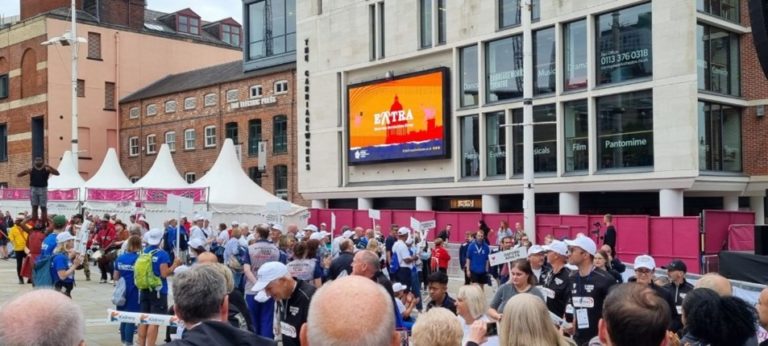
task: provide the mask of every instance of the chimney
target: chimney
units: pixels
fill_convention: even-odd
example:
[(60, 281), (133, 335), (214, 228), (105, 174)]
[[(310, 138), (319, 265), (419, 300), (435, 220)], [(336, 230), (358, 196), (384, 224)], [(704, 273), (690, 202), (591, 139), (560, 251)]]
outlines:
[[(20, 0), (20, 19), (23, 20), (33, 17), (39, 14), (45, 13), (55, 9), (64, 7), (68, 8), (72, 5), (70, 0)], [(77, 9), (82, 9), (83, 0), (77, 0), (76, 5)], [(14, 1), (12, 0), (4, 0), (7, 1)]]

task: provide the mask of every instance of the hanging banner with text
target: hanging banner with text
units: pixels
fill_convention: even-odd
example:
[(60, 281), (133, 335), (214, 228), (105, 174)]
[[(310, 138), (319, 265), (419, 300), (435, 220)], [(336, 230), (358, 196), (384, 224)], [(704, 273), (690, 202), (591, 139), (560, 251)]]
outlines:
[(489, 261), (491, 266), (494, 266), (502, 264), (511, 262), (519, 259), (523, 259), (527, 257), (527, 252), (525, 248), (518, 248), (501, 252), (493, 253), (489, 255)]
[(140, 189), (92, 189), (88, 188), (86, 191), (86, 196), (87, 200), (92, 201), (138, 201), (140, 196)]
[(0, 190), (2, 196), (2, 200), (30, 200), (30, 189), (8, 188), (4, 188)]
[(166, 189), (148, 188), (146, 189), (142, 189), (142, 200), (149, 203), (166, 203), (169, 195), (174, 195), (191, 199), (196, 203), (206, 203), (206, 188), (195, 188), (173, 189)]
[(49, 201), (77, 201), (79, 197), (79, 188), (74, 188), (72, 189), (65, 189), (49, 190), (47, 194)]
[(112, 309), (107, 309), (108, 315), (107, 322), (113, 324), (125, 323), (143, 325), (152, 325), (177, 327), (183, 324), (175, 315), (168, 315), (150, 314), (130, 312), (119, 311)]

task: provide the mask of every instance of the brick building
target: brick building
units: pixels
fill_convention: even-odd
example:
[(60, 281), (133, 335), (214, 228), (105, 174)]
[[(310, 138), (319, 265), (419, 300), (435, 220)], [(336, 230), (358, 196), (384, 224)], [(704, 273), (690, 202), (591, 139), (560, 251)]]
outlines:
[[(136, 181), (150, 169), (162, 142), (169, 144), (178, 172), (191, 183), (202, 176), (211, 168), (219, 153), (223, 139), (230, 138), (235, 143), (243, 168), (254, 181), (267, 191), (296, 204), (306, 204), (298, 193), (296, 176), (295, 85), (295, 64), (291, 63), (244, 72), (241, 60), (166, 77), (121, 100), (120, 136), (122, 140), (120, 157), (121, 165), (131, 180)], [(260, 158), (265, 166), (260, 167)]]
[[(766, 108), (768, 108), (768, 80), (762, 71), (755, 48), (752, 31), (750, 30), (741, 35), (741, 71), (743, 91), (741, 103), (746, 107), (742, 117), (742, 132), (744, 147), (744, 173), (750, 176), (753, 181), (768, 181), (768, 135), (768, 120), (766, 120)], [(751, 19), (749, 15), (748, 2), (742, 0), (740, 24), (749, 28)]]
[[(78, 103), (79, 171), (86, 180), (98, 169), (108, 147), (118, 147), (118, 115), (117, 100), (166, 75), (239, 59), (242, 33), (240, 24), (230, 18), (205, 23), (193, 10), (186, 9), (173, 13), (163, 13), (146, 9), (146, 0), (83, 0), (77, 2), (78, 13), (77, 36), (87, 38), (88, 44), (79, 44)], [(16, 178), (17, 173), (29, 167), (33, 156), (43, 156), (53, 166), (57, 166), (64, 151), (71, 149), (71, 46), (41, 44), (61, 36), (70, 29), (70, 0), (20, 0), (21, 17), (18, 22), (0, 26), (0, 185), (20, 187), (28, 185), (28, 178)]]

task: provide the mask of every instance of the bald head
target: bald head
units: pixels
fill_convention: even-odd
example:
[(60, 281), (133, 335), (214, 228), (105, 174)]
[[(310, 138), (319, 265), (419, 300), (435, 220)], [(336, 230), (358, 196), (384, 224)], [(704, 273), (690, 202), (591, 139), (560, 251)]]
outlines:
[(377, 254), (369, 250), (364, 250), (356, 253), (353, 258), (352, 267), (353, 271), (353, 275), (360, 275), (369, 278), (373, 278), (377, 271), (379, 271), (379, 258)]
[(3, 346), (24, 346), (29, 345), (52, 346), (56, 345), (69, 346), (84, 345), (84, 318), (81, 308), (69, 298), (61, 293), (51, 290), (39, 289), (20, 295), (4, 304), (0, 309), (0, 338)]
[(709, 273), (704, 275), (698, 280), (694, 286), (696, 288), (708, 288), (713, 290), (721, 296), (731, 296), (733, 291), (732, 286), (729, 280), (717, 273)]
[[(391, 298), (387, 292), (379, 285), (370, 279), (359, 276), (347, 276), (322, 286), (313, 296), (308, 312), (307, 323), (301, 329), (301, 344), (312, 346), (337, 345), (365, 345), (376, 346), (399, 345), (399, 334), (395, 331), (394, 310)], [(350, 333), (350, 327), (354, 330), (367, 332)]]
[(197, 256), (197, 263), (203, 264), (206, 263), (218, 263), (218, 259), (214, 253), (206, 251), (202, 253)]

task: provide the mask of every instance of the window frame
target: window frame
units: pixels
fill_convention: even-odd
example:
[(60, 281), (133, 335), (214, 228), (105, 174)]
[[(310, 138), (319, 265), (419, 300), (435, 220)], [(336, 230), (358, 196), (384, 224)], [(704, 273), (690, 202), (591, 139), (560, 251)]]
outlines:
[[(277, 56), (295, 54), (296, 50), (295, 42), (297, 33), (296, 26), (296, 0), (280, 0), (278, 4), (276, 0), (258, 0), (249, 3), (245, 6), (244, 17), (247, 23), (247, 27), (251, 28), (246, 34), (243, 46), (246, 51), (246, 60), (257, 60)], [(271, 44), (270, 46), (266, 37), (266, 29), (259, 33), (255, 32), (253, 28), (265, 28), (267, 18), (271, 18), (273, 22), (271, 27), (273, 32)], [(251, 8), (257, 6), (261, 6), (263, 14), (262, 18), (253, 18)], [(261, 46), (260, 55), (254, 55), (254, 46)], [(266, 14), (267, 1), (269, 1), (273, 13)], [(275, 10), (281, 11), (282, 16), (275, 17)], [(282, 51), (275, 52), (276, 47), (281, 47)], [(254, 34), (260, 34), (257, 40), (254, 36)], [(289, 17), (289, 13), (293, 13), (293, 17)], [(280, 42), (278, 46), (275, 42)]]
[[(165, 144), (167, 144), (169, 148), (169, 149), (172, 153), (176, 151), (176, 135), (175, 131), (168, 131), (164, 134)], [(173, 141), (169, 141), (169, 136), (172, 136)]]
[[(145, 140), (146, 148), (146, 154), (149, 155), (153, 155), (157, 153), (157, 149), (156, 134), (150, 134), (146, 136), (146, 142)], [(152, 139), (152, 140), (150, 144), (150, 139)]]
[[(259, 142), (263, 141), (263, 136), (262, 119), (250, 119), (248, 122), (248, 155), (252, 157), (258, 157), (258, 148)], [(255, 131), (256, 127), (259, 131)]]
[(164, 113), (166, 114), (175, 113), (177, 109), (177, 105), (175, 100), (169, 100), (164, 103)]
[[(185, 172), (184, 176), (185, 180), (188, 184), (192, 184), (193, 183), (197, 180), (196, 177), (196, 173), (194, 172)], [(192, 177), (191, 182), (190, 180), (190, 176)]]
[[(195, 129), (185, 129), (184, 132), (184, 150), (195, 150), (196, 148), (196, 133)], [(188, 138), (188, 134), (192, 134), (191, 135), (192, 138)], [(191, 140), (191, 146), (188, 145)]]
[[(225, 123), (225, 138), (231, 139), (233, 140), (233, 144), (236, 145), (241, 144), (239, 140), (239, 125), (238, 123), (234, 121), (230, 121), (230, 122)], [(235, 136), (231, 136), (231, 135), (233, 131), (234, 135)]]
[[(274, 82), (273, 87), (273, 92), (275, 95), (286, 94), (288, 93), (289, 89), (289, 87), (288, 80), (279, 80)], [(284, 90), (277, 90), (281, 88), (284, 88)]]
[(274, 172), (273, 191), (276, 197), (283, 198), (279, 195), (284, 194), (285, 198), (282, 199), (287, 200), (289, 195), (289, 184), (288, 165), (275, 165), (273, 169)]
[(216, 93), (209, 93), (205, 95), (204, 96), (204, 107), (211, 107), (216, 106), (218, 102), (217, 95)]
[[(204, 128), (204, 148), (213, 148), (217, 146), (217, 141), (216, 126), (214, 125), (209, 125)], [(209, 133), (209, 130), (213, 130), (213, 133)], [(210, 141), (208, 140), (211, 139)]]
[[(480, 142), (480, 116), (477, 114), (469, 114), (469, 115), (458, 117), (459, 129), (459, 152), (460, 156), (459, 163), (459, 171), (461, 179), (479, 179), (482, 169), (480, 166), (480, 146), (485, 144)], [(468, 142), (465, 141), (465, 136), (467, 122), (470, 122), (473, 127), (471, 131), (473, 137), (470, 141), (474, 147), (476, 141), (477, 146), (473, 152), (467, 151), (469, 148), (464, 147)], [(474, 155), (474, 157), (468, 156), (465, 154)], [(474, 161), (476, 165), (475, 167), (472, 166)]]
[[(562, 76), (563, 92), (582, 90), (588, 87), (590, 77), (588, 63), (590, 51), (587, 49), (588, 33), (588, 22), (586, 18), (582, 18), (568, 22), (562, 24), (562, 45), (563, 53)], [(583, 25), (583, 45), (578, 45), (571, 46), (569, 34), (577, 32), (572, 26), (579, 24)], [(583, 62), (576, 61), (573, 51), (577, 49), (583, 50)], [(582, 83), (575, 83), (578, 75), (573, 72), (583, 70), (584, 80)], [(572, 67), (567, 61), (571, 60), (575, 62)], [(578, 68), (581, 64), (583, 64), (583, 68)]]
[(8, 123), (1, 123), (0, 126), (0, 162), (9, 162), (8, 147)]
[(85, 92), (85, 80), (83, 79), (77, 79), (77, 97), (82, 98), (86, 97)]
[(146, 111), (146, 116), (156, 116), (158, 112), (157, 111), (157, 105), (154, 103), (150, 104), (149, 104), (145, 107)]
[(129, 119), (138, 119), (140, 116), (140, 108), (138, 107), (131, 107), (129, 110)]
[[(227, 103), (231, 103), (238, 102), (239, 100), (239, 89), (230, 89), (225, 92), (226, 101)], [(234, 97), (230, 96), (234, 95)]]
[[(741, 48), (740, 35), (731, 31), (715, 26), (700, 22), (697, 22), (696, 36), (697, 46), (697, 75), (698, 81), (697, 86), (698, 90), (710, 92), (723, 95), (740, 97), (742, 92), (741, 84), (742, 80), (741, 65)], [(728, 52), (725, 56), (727, 61), (725, 66), (718, 64), (712, 62), (714, 54), (713, 41), (720, 40), (717, 38), (712, 39), (714, 29), (716, 34), (727, 35)], [(715, 85), (720, 85), (721, 79), (714, 78), (719, 74), (712, 66), (715, 65), (721, 68), (724, 68), (727, 74), (724, 87), (720, 86), (718, 91)], [(701, 67), (702, 63), (705, 65), (703, 72)], [(701, 27), (701, 36), (698, 34)]]
[(104, 110), (112, 111), (116, 110), (117, 97), (116, 92), (116, 83), (106, 81), (104, 85), (105, 86), (104, 105)]
[(102, 61), (101, 37), (101, 33), (95, 32), (90, 32), (90, 30), (87, 34), (87, 59), (93, 60)]
[[(639, 81), (649, 80), (653, 78), (653, 37), (652, 6), (651, 2), (645, 2), (620, 8), (613, 9), (609, 11), (595, 15), (594, 18), (594, 67), (595, 86), (599, 87), (617, 85)], [(620, 52), (611, 54), (605, 56), (601, 56), (603, 49), (600, 44), (601, 40), (600, 19), (604, 17), (613, 16), (617, 13), (616, 17), (620, 17), (620, 12), (637, 9), (648, 5), (648, 13), (651, 14), (650, 33), (647, 51), (642, 52), (647, 49), (640, 48), (627, 53)], [(618, 80), (603, 80), (604, 76), (601, 67), (604, 58), (607, 63), (612, 63), (615, 61), (621, 61), (625, 55), (630, 59), (632, 58), (632, 53), (636, 53), (638, 58), (647, 58), (647, 63), (650, 67), (650, 72), (646, 75), (631, 76)], [(614, 67), (612, 72), (625, 68), (630, 65), (627, 64)], [(619, 32), (620, 38), (614, 41), (623, 43), (621, 37), (622, 33)], [(618, 51), (619, 47), (613, 47), (614, 50)], [(606, 73), (606, 75), (612, 75), (615, 73)], [(637, 64), (645, 64), (645, 62), (641, 62)], [(623, 27), (630, 27), (630, 25), (626, 25)], [(612, 52), (606, 48), (607, 52)], [(610, 40), (605, 41), (612, 42)]]
[(10, 74), (7, 73), (0, 75), (0, 99), (4, 99), (9, 97), (10, 94), (9, 89), (9, 75)]
[[(286, 115), (279, 114), (273, 117), (272, 129), (273, 139), (272, 137), (273, 147), (272, 154), (275, 155), (288, 153), (288, 120)], [(277, 128), (282, 125), (286, 128), (284, 129)]]
[(196, 109), (196, 102), (197, 98), (193, 96), (192, 97), (188, 97), (184, 99), (184, 110), (192, 110)]
[[(263, 89), (262, 85), (258, 84), (260, 85), (254, 85), (249, 88), (249, 96), (251, 99), (263, 97)], [(256, 93), (254, 93), (254, 91), (259, 91)]]

